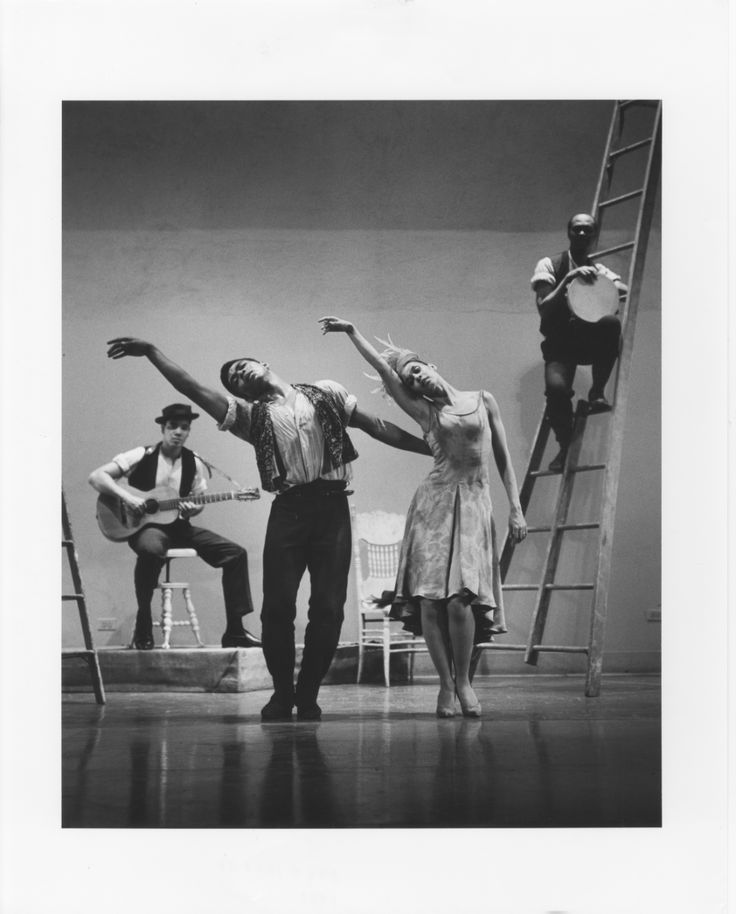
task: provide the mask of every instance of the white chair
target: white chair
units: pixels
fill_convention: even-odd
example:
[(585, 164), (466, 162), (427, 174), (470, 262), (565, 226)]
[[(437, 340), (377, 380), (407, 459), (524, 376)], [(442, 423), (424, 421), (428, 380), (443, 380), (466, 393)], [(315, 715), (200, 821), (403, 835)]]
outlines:
[(361, 679), (365, 652), (371, 650), (380, 650), (383, 655), (383, 667), (385, 686), (390, 687), (390, 655), (397, 653), (409, 654), (410, 681), (413, 678), (414, 653), (427, 652), (425, 640), (401, 629), (401, 623), (389, 619), (390, 606), (378, 607), (375, 601), (385, 591), (394, 590), (405, 521), (405, 516), (379, 511), (358, 514), (352, 505), (354, 565), (358, 610), (358, 657), (357, 682)]

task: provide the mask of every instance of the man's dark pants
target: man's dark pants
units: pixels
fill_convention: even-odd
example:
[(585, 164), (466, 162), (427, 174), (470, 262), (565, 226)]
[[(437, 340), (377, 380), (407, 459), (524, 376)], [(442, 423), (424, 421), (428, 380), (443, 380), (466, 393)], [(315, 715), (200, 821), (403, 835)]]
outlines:
[(222, 569), (222, 586), (225, 605), (228, 634), (234, 634), (242, 630), (242, 616), (253, 611), (249, 579), (247, 553), (241, 546), (205, 528), (192, 526), (189, 521), (180, 519), (167, 526), (149, 525), (129, 540), (129, 545), (138, 554), (134, 574), (135, 588), (138, 607), (136, 630), (140, 636), (151, 635), (151, 600), (162, 568), (165, 563), (165, 552), (171, 548), (193, 548), (209, 566)]
[[(274, 499), (268, 523), (264, 548), (264, 599), (262, 613), (262, 642), (264, 654), (277, 697), (285, 703), (306, 706), (315, 701), (321, 683), (335, 654), (343, 620), (351, 553), (351, 529), (348, 503), (343, 483), (318, 482), (292, 488)], [(311, 588), (302, 662), (294, 694), (296, 599), (304, 571), (309, 571)]]
[(618, 355), (621, 327), (619, 318), (612, 315), (601, 318), (597, 323), (585, 322), (577, 319), (571, 320), (564, 333), (545, 339), (541, 345), (545, 363), (545, 394), (547, 402), (547, 413), (553, 431), (561, 447), (568, 447), (572, 433), (573, 423), (572, 399), (575, 392), (572, 387), (577, 365), (592, 365), (592, 389), (601, 395), (609, 378)]

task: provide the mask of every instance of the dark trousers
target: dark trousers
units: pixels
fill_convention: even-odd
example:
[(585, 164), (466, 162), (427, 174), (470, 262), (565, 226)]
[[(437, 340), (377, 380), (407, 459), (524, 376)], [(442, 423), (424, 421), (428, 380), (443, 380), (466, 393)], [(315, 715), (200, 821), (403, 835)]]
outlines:
[(262, 644), (267, 666), (272, 677), (276, 694), (287, 702), (294, 698), (296, 598), (304, 572), (309, 571), (311, 589), (302, 663), (296, 686), (296, 704), (307, 704), (315, 700), (321, 683), (335, 654), (343, 620), (351, 552), (351, 528), (347, 497), (341, 483), (315, 482), (292, 489), (274, 499), (268, 523), (264, 548), (264, 599), (262, 613)]
[(222, 583), (228, 634), (242, 633), (242, 616), (253, 611), (253, 606), (249, 581), (247, 553), (241, 546), (207, 529), (193, 526), (187, 520), (178, 520), (167, 526), (148, 526), (129, 540), (129, 546), (138, 554), (134, 574), (135, 589), (138, 608), (136, 627), (140, 635), (150, 634), (152, 628), (151, 603), (153, 592), (157, 585), (160, 572), (165, 562), (165, 554), (168, 548), (193, 548), (206, 563), (215, 568), (222, 568)]
[(564, 448), (569, 444), (573, 427), (573, 380), (578, 365), (592, 365), (592, 392), (601, 397), (618, 355), (621, 330), (621, 324), (618, 317), (610, 315), (593, 324), (578, 320), (571, 321), (565, 334), (544, 340), (541, 345), (545, 363), (545, 395), (547, 402), (547, 414), (553, 431), (560, 445)]

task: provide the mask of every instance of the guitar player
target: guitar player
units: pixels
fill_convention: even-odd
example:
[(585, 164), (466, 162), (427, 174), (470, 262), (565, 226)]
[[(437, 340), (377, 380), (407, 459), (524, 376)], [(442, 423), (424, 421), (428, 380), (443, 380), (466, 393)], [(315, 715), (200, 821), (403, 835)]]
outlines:
[[(253, 611), (249, 581), (247, 553), (241, 546), (205, 528), (191, 525), (190, 518), (201, 512), (202, 508), (191, 502), (184, 501), (180, 504), (178, 517), (167, 525), (146, 524), (127, 540), (137, 557), (134, 574), (137, 613), (133, 644), (140, 651), (154, 648), (151, 607), (152, 598), (168, 548), (193, 548), (206, 563), (215, 568), (222, 568), (222, 584), (226, 616), (226, 629), (221, 640), (222, 648), (260, 647), (260, 641), (243, 628), (242, 617)], [(137, 490), (146, 491), (161, 487), (173, 489), (183, 498), (202, 495), (207, 487), (203, 464), (193, 452), (184, 446), (189, 436), (192, 421), (198, 417), (188, 404), (175, 403), (165, 407), (155, 421), (161, 428), (161, 441), (154, 446), (139, 446), (119, 454), (89, 475), (89, 482), (100, 494), (120, 498), (136, 514), (141, 514), (145, 500), (117, 483), (122, 479)]]

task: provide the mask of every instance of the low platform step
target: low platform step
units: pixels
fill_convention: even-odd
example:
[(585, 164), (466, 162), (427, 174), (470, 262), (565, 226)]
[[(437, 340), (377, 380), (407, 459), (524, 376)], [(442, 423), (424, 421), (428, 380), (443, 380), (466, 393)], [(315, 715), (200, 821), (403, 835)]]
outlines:
[[(242, 692), (271, 689), (272, 683), (261, 648), (221, 648), (212, 646), (203, 648), (194, 647), (162, 649), (144, 651), (122, 647), (97, 649), (97, 655), (106, 692), (180, 691), (185, 692)], [(357, 646), (339, 647), (325, 682), (354, 682), (357, 665)], [(86, 663), (62, 665), (62, 691), (89, 691), (89, 672)], [(63, 650), (61, 656), (86, 660), (86, 652), (77, 650), (69, 651)], [(301, 648), (297, 648), (297, 666), (301, 661)]]

